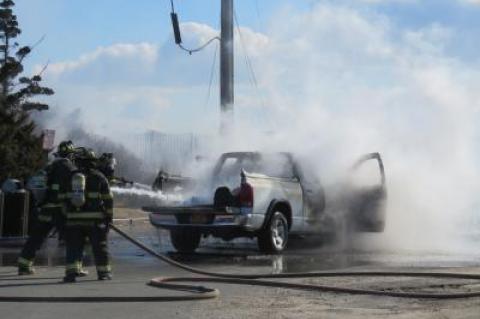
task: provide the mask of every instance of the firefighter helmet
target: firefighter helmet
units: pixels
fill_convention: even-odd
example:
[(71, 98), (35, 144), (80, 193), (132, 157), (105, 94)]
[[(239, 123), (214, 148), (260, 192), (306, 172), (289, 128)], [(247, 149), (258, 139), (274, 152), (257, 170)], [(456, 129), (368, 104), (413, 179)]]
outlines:
[(112, 178), (113, 177), (116, 166), (117, 163), (115, 158), (112, 153), (104, 153), (100, 156), (99, 161), (99, 168), (102, 173), (108, 178)]
[(72, 141), (68, 140), (69, 141), (64, 141), (59, 144), (57, 148), (57, 152), (55, 154), (56, 156), (63, 157), (67, 157), (67, 156), (75, 151), (74, 145)]
[(99, 158), (97, 158), (95, 152), (91, 149), (82, 147), (83, 148), (77, 148), (77, 158), (85, 161), (95, 161)]
[(74, 155), (74, 159), (75, 163), (79, 166), (79, 168), (83, 167), (84, 168), (92, 168), (97, 166), (97, 162), (98, 158), (96, 157), (95, 152), (91, 149), (83, 147), (80, 147), (75, 149)]

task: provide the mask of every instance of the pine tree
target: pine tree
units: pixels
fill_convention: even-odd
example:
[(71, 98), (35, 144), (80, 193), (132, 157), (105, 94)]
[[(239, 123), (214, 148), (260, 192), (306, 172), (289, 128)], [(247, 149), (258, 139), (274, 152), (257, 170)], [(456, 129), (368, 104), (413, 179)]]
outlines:
[(14, 2), (10, 0), (1, 0), (0, 5), (0, 125), (0, 184), (7, 178), (16, 178), (25, 179), (42, 165), (44, 154), (42, 148), (42, 137), (35, 133), (36, 126), (30, 117), (30, 112), (48, 110), (48, 105), (30, 99), (40, 95), (50, 95), (54, 93), (52, 89), (39, 85), (42, 79), (40, 75), (35, 75), (31, 77), (22, 76), (24, 69), (22, 63), (32, 50), (31, 46), (20, 46), (15, 40), (21, 32), (16, 16), (13, 12)]

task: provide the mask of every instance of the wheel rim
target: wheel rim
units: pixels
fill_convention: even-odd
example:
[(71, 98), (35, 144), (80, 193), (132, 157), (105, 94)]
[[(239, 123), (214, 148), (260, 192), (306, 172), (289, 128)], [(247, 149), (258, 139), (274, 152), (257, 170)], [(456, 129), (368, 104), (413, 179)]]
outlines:
[(286, 241), (287, 232), (286, 227), (286, 225), (283, 219), (279, 218), (278, 218), (276, 219), (275, 219), (271, 226), (272, 243), (276, 249), (283, 249), (285, 245)]

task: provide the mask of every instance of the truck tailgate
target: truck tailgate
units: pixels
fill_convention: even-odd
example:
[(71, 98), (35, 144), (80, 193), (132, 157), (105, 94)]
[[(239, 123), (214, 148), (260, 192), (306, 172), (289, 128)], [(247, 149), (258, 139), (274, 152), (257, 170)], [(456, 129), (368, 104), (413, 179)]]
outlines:
[(214, 228), (221, 228), (225, 229), (232, 226), (236, 227), (238, 226), (234, 223), (237, 215), (234, 208), (228, 207), (219, 208), (212, 205), (200, 205), (198, 206), (175, 206), (171, 207), (165, 206), (151, 206), (142, 208), (145, 212), (150, 212), (149, 217), (152, 225), (166, 229), (179, 229), (177, 228), (187, 229), (194, 228), (198, 230), (210, 231)]

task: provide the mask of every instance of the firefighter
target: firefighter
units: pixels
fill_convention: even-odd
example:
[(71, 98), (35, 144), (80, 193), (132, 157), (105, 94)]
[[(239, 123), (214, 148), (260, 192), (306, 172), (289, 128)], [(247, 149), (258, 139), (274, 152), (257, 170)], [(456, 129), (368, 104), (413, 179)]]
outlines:
[(107, 238), (109, 227), (113, 217), (113, 199), (107, 179), (96, 167), (97, 158), (92, 150), (85, 149), (82, 154), (77, 155), (76, 163), (79, 169), (72, 175), (71, 182), (71, 195), (67, 204), (66, 237), (66, 244), (67, 248), (66, 257), (66, 274), (64, 278), (64, 282), (76, 282), (76, 274), (81, 268), (81, 259), (86, 239), (88, 238), (92, 247), (99, 281), (100, 280), (112, 280), (111, 269)]
[[(72, 156), (75, 147), (71, 141), (64, 141), (59, 144), (57, 152), (54, 154), (56, 159), (32, 179), (36, 185), (31, 187), (35, 189), (34, 195), (36, 203), (38, 206), (38, 213), (35, 224), (27, 241), (25, 244), (18, 260), (18, 275), (29, 275), (34, 274), (34, 270), (33, 265), (36, 252), (45, 241), (52, 229), (56, 228), (59, 234), (63, 233), (64, 221), (64, 207), (68, 189), (70, 176), (75, 169), (71, 156)], [(80, 271), (76, 275), (86, 275)], [(42, 187), (46, 188), (42, 192)], [(44, 196), (39, 196), (43, 193)]]
[(119, 177), (115, 176), (115, 170), (117, 163), (113, 153), (103, 153), (99, 158), (97, 167), (100, 172), (103, 173), (109, 182), (110, 186), (124, 187), (128, 185), (132, 185), (133, 187), (134, 182), (126, 179), (123, 177)]
[(104, 153), (99, 157), (98, 164), (98, 168), (105, 176), (109, 181), (115, 180), (116, 179), (114, 175), (115, 169), (117, 163), (115, 158), (112, 153)]

